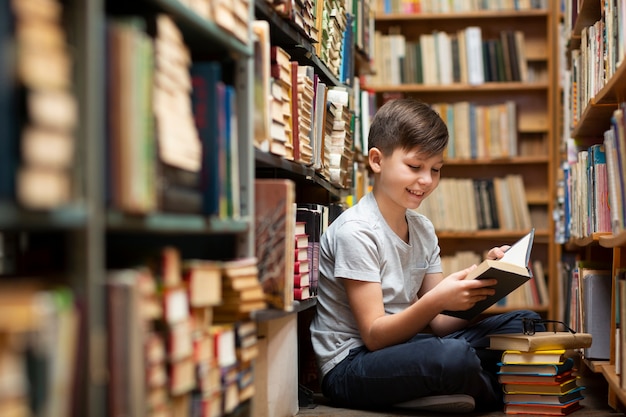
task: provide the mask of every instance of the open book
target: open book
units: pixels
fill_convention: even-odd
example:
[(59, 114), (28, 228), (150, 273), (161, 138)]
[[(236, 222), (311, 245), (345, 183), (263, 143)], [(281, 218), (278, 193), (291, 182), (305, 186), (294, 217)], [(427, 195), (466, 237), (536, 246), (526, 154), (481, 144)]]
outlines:
[(494, 278), (499, 281), (494, 288), (496, 293), (488, 297), (484, 300), (476, 303), (472, 308), (462, 311), (444, 311), (443, 314), (470, 320), (503, 298), (526, 282), (532, 277), (532, 273), (528, 266), (534, 237), (534, 227), (530, 232), (515, 243), (506, 251), (504, 256), (498, 260), (485, 260), (467, 275), (465, 279), (479, 279)]

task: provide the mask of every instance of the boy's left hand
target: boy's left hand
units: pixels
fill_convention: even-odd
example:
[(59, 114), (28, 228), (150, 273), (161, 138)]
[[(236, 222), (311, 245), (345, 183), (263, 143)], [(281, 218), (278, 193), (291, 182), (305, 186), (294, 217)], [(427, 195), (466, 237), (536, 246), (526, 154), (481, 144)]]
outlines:
[(490, 249), (486, 257), (486, 258), (491, 260), (495, 260), (499, 259), (503, 257), (505, 252), (512, 246), (509, 245), (502, 245), (504, 246), (496, 247)]

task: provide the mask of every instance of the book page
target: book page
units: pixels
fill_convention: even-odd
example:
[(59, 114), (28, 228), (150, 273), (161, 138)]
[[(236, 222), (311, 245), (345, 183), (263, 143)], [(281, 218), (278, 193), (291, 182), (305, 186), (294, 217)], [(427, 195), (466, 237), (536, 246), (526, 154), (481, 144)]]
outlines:
[(500, 260), (501, 261), (522, 266), (526, 266), (528, 263), (530, 254), (530, 250), (532, 246), (534, 235), (534, 227), (529, 233), (519, 240), (514, 244), (506, 251), (504, 255)]

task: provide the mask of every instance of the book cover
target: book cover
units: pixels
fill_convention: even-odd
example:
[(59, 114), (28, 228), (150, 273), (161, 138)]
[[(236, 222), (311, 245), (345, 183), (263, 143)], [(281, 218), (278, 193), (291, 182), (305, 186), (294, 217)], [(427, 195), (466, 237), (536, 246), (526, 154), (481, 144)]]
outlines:
[(600, 360), (609, 360), (611, 349), (610, 345), (611, 323), (611, 293), (612, 281), (611, 272), (607, 270), (584, 269), (582, 276), (582, 298), (581, 307), (582, 313), (583, 329), (590, 332), (590, 337), (593, 336), (594, 343), (584, 347), (585, 349), (584, 353), (586, 358)]
[(566, 349), (556, 349), (554, 350), (544, 350), (528, 352), (524, 352), (512, 350), (503, 351), (501, 362), (503, 364), (562, 364), (566, 359)]
[(473, 318), (491, 306), (528, 281), (532, 277), (532, 273), (528, 265), (534, 237), (534, 227), (531, 231), (511, 246), (502, 259), (496, 260), (485, 260), (475, 269), (468, 274), (465, 279), (476, 279), (497, 278), (498, 282), (495, 287), (495, 294), (486, 298), (485, 300), (478, 302), (470, 309), (462, 311), (445, 311), (442, 313), (452, 316), (469, 320)]
[(534, 404), (557, 405), (565, 405), (574, 401), (578, 401), (584, 399), (583, 392), (585, 388), (581, 386), (565, 394), (558, 395), (542, 394), (504, 394), (504, 402), (508, 404)]
[(221, 80), (222, 72), (219, 62), (208, 61), (204, 62), (197, 62), (192, 65), (190, 71), (192, 79), (192, 104), (195, 123), (202, 145), (201, 180), (200, 188), (203, 195), (203, 213), (207, 215), (217, 215), (219, 211), (219, 201), (220, 179), (219, 175), (221, 171), (220, 156), (220, 128), (223, 129), (224, 119), (219, 115), (223, 110), (219, 109), (220, 105), (217, 85), (223, 85)]
[(544, 384), (536, 383), (517, 383), (503, 384), (503, 389), (506, 394), (548, 394), (559, 395), (567, 393), (577, 388), (577, 377), (574, 377), (568, 381), (557, 383), (542, 383)]
[(536, 414), (545, 415), (567, 415), (583, 407), (576, 401), (563, 405), (532, 404), (505, 404), (505, 414), (525, 414), (538, 415)]
[(508, 383), (538, 383), (542, 384), (549, 383), (560, 383), (568, 381), (573, 378), (574, 369), (573, 368), (556, 375), (541, 375), (523, 374), (525, 375), (508, 373), (503, 374), (499, 374), (498, 381), (503, 384)]
[(592, 335), (588, 333), (577, 333), (573, 334), (569, 332), (555, 332), (547, 331), (545, 332), (537, 332), (532, 335), (527, 335), (519, 333), (511, 334), (497, 334), (489, 335), (490, 341), (489, 349), (502, 350), (514, 350), (526, 352), (539, 350), (568, 349), (586, 348), (592, 345)]
[(289, 179), (255, 179), (255, 255), (258, 260), (259, 279), (267, 296), (267, 303), (276, 308), (291, 311), (293, 307), (294, 285), (294, 243), (293, 239), (296, 219), (295, 208), (295, 184)]

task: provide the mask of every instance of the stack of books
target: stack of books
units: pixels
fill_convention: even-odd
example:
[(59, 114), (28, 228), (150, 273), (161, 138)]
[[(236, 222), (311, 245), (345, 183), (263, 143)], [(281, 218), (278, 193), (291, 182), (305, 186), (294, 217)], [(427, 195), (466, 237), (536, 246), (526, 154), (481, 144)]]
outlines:
[(590, 346), (592, 337), (587, 333), (550, 332), (539, 332), (533, 335), (510, 334), (490, 336), (490, 349), (503, 350), (498, 376), (504, 392), (505, 414), (558, 415), (567, 415), (582, 408), (581, 402), (585, 387), (580, 384), (576, 371), (574, 358), (576, 354), (575, 350)]

